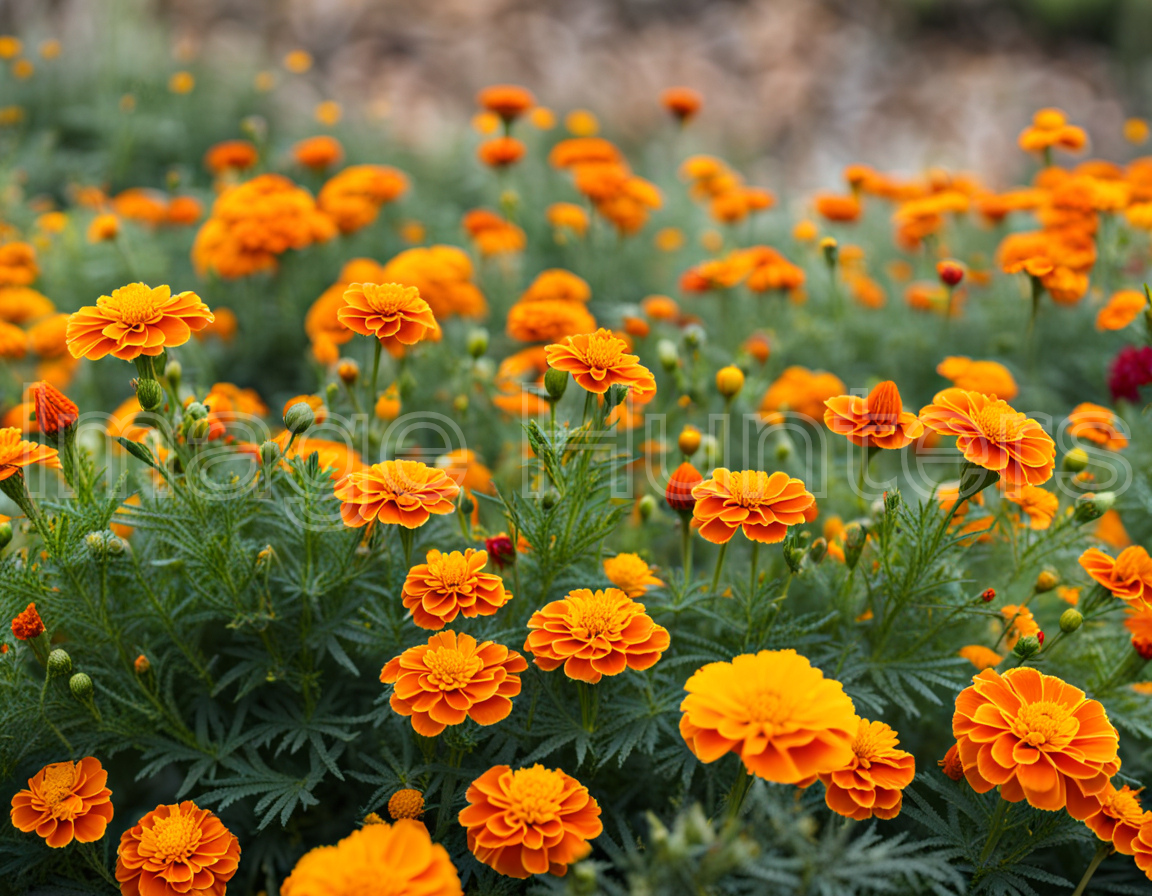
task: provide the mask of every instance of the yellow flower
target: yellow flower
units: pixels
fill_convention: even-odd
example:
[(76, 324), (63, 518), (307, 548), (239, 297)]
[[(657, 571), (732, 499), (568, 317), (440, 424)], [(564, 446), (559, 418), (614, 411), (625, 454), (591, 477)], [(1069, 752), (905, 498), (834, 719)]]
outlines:
[(611, 583), (624, 592), (630, 598), (635, 598), (644, 594), (650, 586), (663, 587), (663, 582), (653, 574), (652, 568), (636, 553), (621, 553), (614, 557), (605, 559), (603, 563), (605, 575)]

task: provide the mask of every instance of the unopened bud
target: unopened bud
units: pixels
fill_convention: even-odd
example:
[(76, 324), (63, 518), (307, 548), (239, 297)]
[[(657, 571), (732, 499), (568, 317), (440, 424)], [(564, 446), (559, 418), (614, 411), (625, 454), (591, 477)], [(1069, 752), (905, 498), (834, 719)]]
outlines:
[(729, 365), (719, 370), (716, 375), (716, 386), (721, 395), (727, 399), (735, 397), (741, 390), (744, 384), (745, 375), (739, 368), (733, 365)]
[(640, 498), (637, 509), (641, 521), (646, 522), (650, 519), (656, 508), (656, 500), (652, 495), (646, 494)]
[(93, 692), (93, 684), (91, 679), (86, 673), (78, 672), (71, 676), (69, 683), (69, 687), (73, 695), (79, 700), (86, 701), (91, 699)]
[(838, 243), (833, 237), (826, 237), (821, 240), (820, 248), (827, 264), (831, 267), (836, 265), (838, 257)]
[(697, 324), (692, 324), (685, 328), (683, 332), (683, 340), (686, 347), (693, 350), (699, 348), (705, 340), (705, 332), (701, 326)]
[(173, 389), (178, 389), (182, 379), (182, 365), (176, 359), (168, 362), (164, 369), (164, 376), (171, 385)]
[(348, 386), (354, 385), (358, 379), (360, 371), (359, 366), (355, 360), (349, 359), (342, 359), (337, 366), (337, 374), (341, 380)]
[(475, 327), (469, 333), (467, 339), (467, 350), (470, 356), (475, 359), (479, 359), (487, 352), (489, 345), (489, 333), (487, 329), (480, 327)]
[(1059, 583), (1060, 579), (1058, 573), (1050, 569), (1045, 569), (1038, 574), (1034, 586), (1034, 590), (1038, 593), (1045, 593), (1054, 589)]
[(1083, 470), (1088, 466), (1090, 459), (1086, 451), (1082, 448), (1077, 447), (1067, 452), (1062, 459), (1062, 468), (1067, 471), (1072, 472), (1079, 472)]
[(1068, 633), (1076, 631), (1081, 625), (1083, 621), (1083, 616), (1076, 608), (1069, 608), (1062, 613), (1059, 620), (1061, 631)]
[(13, 529), (11, 524), (7, 519), (0, 523), (0, 550), (2, 550), (12, 541), (13, 535)]
[(708, 468), (712, 468), (717, 466), (720, 460), (720, 446), (718, 440), (715, 436), (709, 434), (703, 436), (701, 441), (702, 449), (702, 459), (704, 467)]
[(791, 458), (794, 452), (794, 446), (790, 437), (782, 430), (778, 434), (774, 442), (773, 449), (773, 454), (777, 462), (783, 463)]
[(937, 273), (942, 283), (949, 287), (954, 287), (962, 281), (965, 273), (964, 267), (960, 263), (953, 260), (943, 260), (937, 263)]
[(457, 413), (462, 414), (468, 409), (469, 403), (469, 397), (465, 394), (458, 394), (453, 400), (453, 408)]
[(194, 441), (202, 441), (208, 438), (211, 428), (211, 424), (205, 416), (204, 418), (194, 419), (188, 429), (189, 438)]
[(853, 522), (847, 525), (844, 530), (844, 544), (845, 564), (851, 570), (856, 566), (867, 540), (867, 532), (859, 523)]
[(164, 390), (160, 383), (153, 379), (141, 379), (136, 381), (136, 391), (137, 399), (142, 409), (149, 412), (158, 410), (162, 406), (164, 399)]
[(470, 516), (476, 508), (475, 500), (466, 491), (462, 491), (459, 506), (460, 511), (466, 516)]
[(297, 402), (290, 407), (284, 416), (283, 421), (286, 428), (292, 435), (298, 435), (306, 431), (315, 424), (315, 414), (310, 405), (305, 402)]
[(69, 654), (64, 649), (56, 648), (49, 653), (47, 665), (48, 672), (50, 677), (54, 678), (70, 674), (72, 670), (72, 662)]
[(270, 440), (265, 440), (260, 447), (260, 458), (263, 465), (270, 467), (278, 463), (283, 455), (279, 444)]
[(1111, 492), (1099, 492), (1083, 495), (1075, 502), (1074, 519), (1077, 523), (1087, 523), (1098, 519), (1111, 509), (1115, 501), (1115, 494)]
[(809, 560), (816, 566), (823, 560), (827, 553), (828, 545), (825, 538), (819, 537), (813, 541), (809, 549), (808, 554)]
[(550, 367), (546, 372), (544, 376), (544, 380), (545, 390), (553, 403), (560, 401), (567, 389), (570, 377), (567, 371), (558, 370)]
[(1037, 636), (1029, 635), (1020, 638), (1016, 643), (1014, 650), (1015, 655), (1021, 658), (1027, 658), (1032, 656), (1038, 652), (1041, 646), (1040, 640)]
[(699, 429), (694, 426), (685, 426), (679, 435), (677, 443), (680, 451), (685, 455), (689, 457), (693, 455), (699, 448), (701, 443), (702, 435)]
[(885, 514), (894, 514), (898, 512), (902, 504), (902, 498), (898, 491), (895, 490), (891, 491), (886, 491), (883, 496)]
[(547, 510), (555, 506), (559, 496), (555, 489), (550, 488), (541, 495), (541, 506)]
[(656, 345), (656, 351), (659, 362), (665, 371), (670, 372), (674, 371), (679, 365), (679, 355), (677, 347), (674, 342), (668, 339), (660, 339)]
[(137, 675), (144, 675), (150, 670), (151, 666), (150, 662), (146, 655), (140, 653), (133, 663), (134, 670)]
[(185, 416), (192, 420), (199, 420), (205, 418), (208, 412), (206, 407), (201, 403), (197, 401), (191, 401), (184, 409)]

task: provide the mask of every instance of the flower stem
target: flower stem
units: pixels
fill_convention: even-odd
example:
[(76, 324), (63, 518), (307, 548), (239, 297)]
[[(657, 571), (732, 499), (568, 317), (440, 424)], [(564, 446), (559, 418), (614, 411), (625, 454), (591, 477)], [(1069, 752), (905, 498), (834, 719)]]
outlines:
[(370, 413), (374, 412), (376, 401), (376, 394), (379, 368), (382, 351), (382, 343), (378, 340), (375, 341), (373, 362), (369, 386), (369, 399)]
[(980, 855), (978, 865), (978, 875), (982, 871), (1000, 839), (1002, 835), (1004, 823), (1011, 803), (1001, 798), (991, 820), (991, 824), (988, 835)]
[(1102, 862), (1112, 851), (1112, 844), (1109, 842), (1104, 842), (1099, 845), (1090, 863), (1075, 890), (1073, 891), (1072, 896), (1081, 896), (1085, 891), (1088, 884), (1098, 867)]
[(692, 515), (688, 512), (681, 512), (681, 543), (682, 563), (684, 575), (684, 586), (686, 590), (691, 581), (692, 575), (692, 532), (690, 522)]
[(721, 547), (717, 558), (710, 589), (711, 594), (715, 594), (719, 585), (720, 577), (728, 545), (726, 541)]
[(752, 782), (753, 777), (741, 763), (735, 781), (734, 781), (727, 798), (726, 817), (731, 820), (738, 817), (743, 802)]
[(753, 540), (751, 550), (749, 593), (749, 607), (753, 605), (757, 590), (758, 554), (759, 542)]

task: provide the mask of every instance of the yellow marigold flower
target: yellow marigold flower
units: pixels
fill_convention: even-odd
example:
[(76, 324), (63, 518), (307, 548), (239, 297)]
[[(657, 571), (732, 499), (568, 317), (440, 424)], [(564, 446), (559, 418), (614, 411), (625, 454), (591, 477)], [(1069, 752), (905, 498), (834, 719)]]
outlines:
[(110, 296), (100, 296), (95, 306), (85, 306), (70, 316), (67, 326), (67, 345), (72, 357), (96, 360), (110, 353), (123, 360), (133, 360), (141, 355), (154, 356), (161, 354), (166, 348), (182, 345), (190, 338), (192, 331), (202, 329), (214, 320), (212, 313), (195, 293), (188, 290), (173, 296), (169, 286), (163, 285), (154, 288), (142, 283), (134, 283), (114, 290)]
[(11, 35), (0, 35), (0, 59), (12, 59), (18, 56), (22, 51), (23, 45), (20, 39)]
[(396, 791), (389, 800), (387, 808), (390, 816), (395, 822), (403, 819), (418, 819), (423, 815), (424, 805), (423, 794), (418, 790), (407, 788)]
[(537, 106), (530, 111), (528, 121), (536, 128), (543, 131), (550, 130), (556, 126), (556, 118), (555, 114), (551, 109), (541, 106)]
[(686, 239), (683, 231), (675, 227), (664, 227), (657, 231), (654, 237), (654, 244), (658, 250), (669, 253), (677, 251), (685, 245)]
[(1127, 855), (1134, 855), (1136, 851), (1134, 842), (1144, 826), (1152, 823), (1152, 812), (1145, 811), (1140, 804), (1139, 795), (1142, 790), (1132, 790), (1127, 784), (1118, 789), (1110, 782), (1101, 792), (1085, 797), (1078, 788), (1069, 788), (1068, 811), (1071, 816), (1085, 822), (1089, 829), (1102, 841), (1111, 843), (1117, 852)]
[(665, 583), (653, 574), (653, 569), (636, 553), (622, 553), (603, 561), (604, 572), (610, 582), (625, 593), (630, 599), (642, 596), (651, 586), (660, 587)]
[(119, 233), (120, 225), (118, 216), (111, 213), (99, 214), (91, 221), (87, 230), (87, 238), (90, 243), (95, 243), (109, 241), (115, 239)]
[(826, 805), (836, 813), (857, 820), (872, 818), (891, 819), (899, 814), (902, 803), (902, 790), (912, 782), (915, 775), (915, 760), (911, 753), (898, 749), (899, 740), (896, 733), (888, 724), (861, 718), (851, 745), (853, 756), (843, 768), (819, 775), (826, 788)]
[(340, 121), (343, 115), (343, 109), (340, 103), (333, 100), (327, 100), (320, 103), (315, 107), (314, 114), (316, 120), (325, 125), (331, 127)]
[(608, 330), (601, 328), (594, 332), (566, 336), (557, 344), (545, 347), (545, 358), (551, 368), (571, 373), (578, 385), (590, 392), (603, 395), (611, 385), (619, 384), (630, 387), (639, 398), (656, 392), (654, 375), (640, 364), (637, 356), (625, 353), (629, 345)]
[(393, 354), (404, 346), (416, 344), (439, 327), (428, 303), (421, 297), (418, 289), (395, 283), (376, 284), (368, 283), (351, 283), (344, 292), (344, 304), (336, 314), (339, 322), (360, 335), (374, 336)]
[(315, 848), (301, 858), (280, 888), (281, 896), (332, 896), (336, 894), (369, 893), (379, 889), (382, 883), (382, 869), (387, 869), (387, 885), (398, 893), (433, 896), (463, 896), (458, 874), (446, 848), (433, 842), (426, 827), (420, 821), (404, 818), (391, 825), (383, 822), (365, 825), (334, 845)]
[(1116, 451), (1121, 450), (1128, 445), (1128, 439), (1117, 425), (1118, 419), (1112, 410), (1106, 407), (1086, 402), (1077, 405), (1069, 415), (1069, 435), (1088, 440), (1105, 449)]
[(432, 514), (442, 515), (454, 512), (459, 487), (445, 472), (412, 460), (388, 460), (360, 471), (350, 473), (335, 485), (335, 496), (342, 502), (341, 515), (345, 525), (356, 528), (377, 520), (385, 524), (398, 524), (410, 529), (422, 526)]
[(412, 612), (414, 624), (424, 629), (439, 630), (456, 619), (458, 613), (467, 618), (493, 615), (512, 598), (499, 575), (482, 572), (488, 560), (488, 552), (468, 549), (464, 552), (443, 553), (434, 549), (426, 554), (426, 563), (416, 565), (409, 570), (401, 594), (403, 606)]
[(852, 703), (839, 682), (824, 678), (823, 673), (793, 649), (739, 655), (730, 662), (708, 663), (690, 677), (685, 686), (688, 695), (681, 703), (680, 732), (696, 757), (708, 764), (733, 751), (739, 755), (749, 772), (770, 781), (793, 784), (845, 767), (853, 757), (852, 744), (860, 724)]
[(1123, 129), (1123, 135), (1126, 141), (1135, 145), (1143, 144), (1148, 138), (1150, 129), (1148, 122), (1140, 118), (1129, 118), (1124, 122)]
[(52, 848), (63, 848), (72, 842), (89, 843), (101, 840), (113, 815), (111, 791), (106, 785), (108, 776), (98, 759), (86, 757), (77, 762), (65, 761), (47, 765), (28, 780), (28, 788), (19, 791), (11, 798), (11, 821), (16, 828), (26, 833), (34, 831)]
[(301, 49), (297, 49), (289, 52), (284, 58), (283, 61), (284, 66), (288, 71), (299, 74), (304, 73), (311, 69), (313, 65), (313, 57), (308, 51)]
[(1024, 486), (1018, 490), (1006, 493), (1005, 498), (1020, 506), (1024, 513), (1028, 516), (1030, 528), (1037, 530), (1043, 530), (1049, 528), (1059, 507), (1059, 499), (1056, 495), (1036, 486)]
[(14, 62), (11, 68), (13, 76), (19, 80), (26, 80), (34, 74), (35, 68), (34, 64), (29, 59), (19, 59)]
[(1002, 661), (1003, 657), (990, 648), (974, 644), (963, 647), (958, 651), (958, 655), (972, 663), (975, 668), (979, 671), (996, 666)]
[(1147, 299), (1143, 292), (1135, 290), (1120, 290), (1113, 294), (1106, 305), (1098, 312), (1095, 323), (1096, 329), (1102, 331), (1111, 331), (1123, 329), (1135, 320), (1145, 309), (1147, 305)]

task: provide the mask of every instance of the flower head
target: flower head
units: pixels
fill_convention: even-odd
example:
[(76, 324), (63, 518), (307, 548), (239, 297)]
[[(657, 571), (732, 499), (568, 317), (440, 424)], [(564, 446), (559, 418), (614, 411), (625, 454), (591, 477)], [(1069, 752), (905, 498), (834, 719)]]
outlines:
[(1144, 346), (1138, 347), (1129, 345), (1122, 348), (1113, 360), (1109, 371), (1108, 384), (1113, 400), (1122, 398), (1137, 404), (1140, 400), (1139, 388), (1152, 383), (1152, 346)]
[(1010, 501), (1018, 505), (1028, 518), (1030, 527), (1036, 530), (1043, 530), (1049, 528), (1059, 507), (1059, 499), (1056, 495), (1037, 486), (1028, 485), (1014, 491), (1006, 493), (1005, 497)]
[(203, 894), (223, 896), (227, 884), (238, 868), (241, 851), (237, 837), (230, 832), (213, 812), (199, 808), (192, 800), (176, 804), (160, 805), (143, 816), (135, 826), (124, 832), (120, 841), (115, 875), (124, 896), (189, 896)]
[(526, 147), (521, 141), (513, 137), (504, 136), (491, 139), (484, 142), (477, 148), (477, 157), (483, 163), (493, 168), (505, 168), (518, 162), (525, 155)]
[(344, 304), (336, 314), (339, 322), (360, 335), (374, 336), (392, 353), (403, 352), (403, 346), (412, 345), (424, 339), (429, 332), (439, 328), (429, 304), (422, 298), (417, 288), (394, 283), (380, 285), (368, 283), (351, 283), (343, 294)]
[(432, 514), (448, 514), (454, 511), (454, 503), (459, 493), (459, 486), (443, 471), (412, 460), (389, 460), (358, 471), (351, 472), (335, 485), (335, 495), (342, 502), (341, 515), (346, 526), (359, 527), (376, 520), (388, 524), (398, 524), (410, 529), (422, 526)]
[(703, 97), (698, 91), (687, 87), (672, 87), (663, 91), (660, 98), (661, 103), (668, 112), (682, 124), (687, 122), (697, 114), (703, 103)]
[(1006, 486), (1013, 489), (1027, 485), (1039, 485), (1051, 478), (1055, 464), (1055, 444), (1037, 422), (1016, 411), (1004, 401), (976, 392), (951, 387), (936, 394), (931, 404), (921, 409), (920, 418), (924, 425), (938, 433), (957, 437), (957, 447), (969, 462), (1000, 474)]
[(173, 295), (168, 285), (150, 287), (143, 283), (133, 283), (112, 291), (111, 296), (100, 296), (96, 305), (83, 307), (69, 317), (67, 327), (67, 346), (73, 358), (99, 359), (110, 353), (123, 360), (133, 360), (141, 355), (154, 356), (161, 354), (166, 348), (182, 345), (190, 338), (192, 331), (202, 329), (214, 320), (212, 313), (195, 293), (186, 291)]
[(614, 557), (605, 559), (603, 563), (605, 575), (613, 585), (620, 589), (630, 598), (641, 597), (651, 586), (662, 587), (664, 582), (654, 575), (652, 568), (636, 553), (620, 553)]
[(1018, 140), (1021, 149), (1031, 152), (1039, 152), (1055, 147), (1071, 152), (1079, 152), (1087, 145), (1087, 134), (1082, 128), (1068, 124), (1064, 111), (1053, 108), (1044, 108), (1034, 114), (1032, 123), (1020, 133)]
[(73, 839), (84, 844), (102, 839), (113, 814), (110, 789), (106, 787), (107, 773), (96, 758), (86, 757), (75, 763), (68, 761), (48, 764), (28, 780), (28, 788), (17, 792), (12, 799), (11, 819), (14, 826), (24, 832), (36, 832), (51, 848), (66, 847)]
[(980, 794), (999, 786), (1001, 797), (1014, 803), (1025, 799), (1035, 808), (1057, 812), (1077, 798), (1102, 792), (1119, 766), (1117, 754), (1118, 735), (1098, 701), (1088, 699), (1082, 691), (1053, 676), (1044, 675), (1031, 667), (1016, 667), (1001, 675), (990, 668), (973, 677), (973, 684), (958, 695), (952, 723), (967, 781)]
[(578, 385), (590, 392), (604, 394), (614, 383), (631, 387), (639, 398), (656, 392), (654, 375), (639, 363), (637, 356), (626, 353), (627, 343), (603, 327), (592, 333), (567, 336), (558, 343), (545, 347), (545, 356), (548, 364), (553, 368), (571, 373)]
[[(1006, 604), (1000, 608), (1000, 613), (1007, 628), (1005, 643), (1009, 649), (1013, 648), (1020, 638), (1038, 635), (1041, 630), (1030, 609), (1023, 605)], [(980, 665), (974, 661), (974, 665)]]
[(845, 436), (855, 445), (885, 448), (903, 448), (921, 435), (925, 429), (914, 413), (904, 411), (900, 395), (894, 382), (885, 381), (873, 388), (866, 398), (849, 395), (836, 396), (825, 401), (824, 421), (831, 431)]
[(45, 632), (45, 627), (33, 601), (20, 613), (12, 619), (11, 628), (14, 636), (19, 640), (33, 640)]
[[(995, 651), (982, 645), (973, 644), (964, 646), (957, 652), (959, 656), (969, 661), (979, 671), (996, 666), (1002, 661), (1003, 657)], [(1016, 637), (1020, 637), (1017, 632)]]
[(912, 754), (897, 748), (899, 742), (896, 732), (886, 723), (861, 719), (851, 745), (852, 757), (844, 767), (819, 775), (826, 788), (826, 802), (829, 808), (841, 815), (858, 820), (876, 817), (889, 820), (899, 814), (902, 802), (902, 790), (910, 784), (915, 774), (915, 762)]
[(1144, 822), (1152, 821), (1152, 812), (1143, 810), (1139, 800), (1140, 791), (1125, 785), (1117, 789), (1110, 781), (1103, 790), (1090, 796), (1084, 796), (1075, 788), (1069, 790), (1068, 811), (1073, 817), (1083, 821), (1100, 840), (1112, 843), (1117, 852), (1128, 855), (1135, 854), (1134, 842)]
[(828, 679), (793, 649), (739, 655), (730, 662), (709, 663), (692, 675), (684, 686), (689, 695), (681, 703), (680, 731), (694, 755), (707, 764), (730, 752), (738, 753), (750, 773), (778, 783), (795, 783), (845, 767), (853, 758), (852, 744), (858, 729), (858, 717), (840, 682)]
[(21, 431), (18, 427), (0, 427), (0, 482), (20, 472), (22, 468), (31, 464), (40, 464), (51, 469), (61, 469), (61, 462), (56, 449), (23, 439)]
[(563, 877), (569, 864), (584, 858), (592, 850), (589, 842), (603, 831), (600, 806), (580, 782), (558, 769), (547, 769), (538, 764), (513, 771), (508, 765), (494, 766), (474, 781), (466, 791), (467, 806), (459, 814), (460, 824), (466, 828), (469, 848), (478, 860), (506, 876), (523, 879), (533, 874), (551, 873)]
[(959, 756), (959, 750), (958, 745), (953, 744), (948, 750), (943, 758), (937, 761), (937, 765), (941, 768), (942, 772), (953, 781), (958, 781), (964, 777), (963, 766)]
[(750, 540), (775, 544), (785, 538), (788, 527), (805, 522), (804, 512), (816, 502), (814, 496), (807, 491), (802, 481), (779, 471), (769, 474), (762, 471), (731, 471), (718, 467), (709, 478), (692, 487), (692, 495), (696, 500), (693, 515), (702, 537), (716, 544), (727, 543), (740, 528)]
[(251, 142), (243, 140), (229, 140), (212, 145), (205, 155), (204, 162), (206, 167), (215, 174), (219, 174), (229, 171), (244, 170), (253, 166), (259, 158), (258, 150)]
[(477, 95), (476, 100), (478, 105), (482, 108), (497, 115), (506, 122), (511, 122), (532, 108), (535, 104), (535, 98), (531, 92), (524, 88), (516, 85), (494, 85), (481, 90)]
[(1010, 371), (1000, 363), (992, 361), (976, 361), (964, 356), (948, 356), (936, 367), (936, 372), (953, 383), (956, 387), (1011, 401), (1018, 393), (1018, 387)]
[(1084, 551), (1079, 558), (1079, 563), (1092, 578), (1119, 599), (1124, 601), (1134, 608), (1152, 608), (1152, 558), (1142, 546), (1133, 545), (1123, 549), (1115, 559), (1097, 548), (1090, 548)]
[[(334, 896), (338, 894), (371, 893), (378, 892), (385, 879), (390, 892), (414, 896), (463, 896), (458, 874), (445, 847), (432, 841), (427, 828), (418, 820), (404, 818), (391, 825), (383, 821), (367, 824), (332, 846), (320, 846), (303, 855), (280, 888), (281, 896)], [(388, 877), (381, 878), (384, 868)]]
[(54, 386), (48, 382), (40, 381), (29, 387), (29, 397), (36, 409), (36, 420), (38, 428), (48, 436), (54, 437), (61, 431), (77, 423), (79, 412), (78, 407)]
[(322, 170), (341, 161), (344, 155), (343, 147), (337, 139), (328, 135), (321, 135), (301, 140), (292, 148), (293, 157), (297, 163), (314, 170)]
[(671, 509), (680, 512), (688, 512), (694, 508), (696, 500), (692, 495), (692, 491), (695, 486), (702, 482), (703, 476), (690, 462), (685, 461), (672, 473), (665, 490), (665, 501)]
[(785, 369), (769, 387), (762, 398), (759, 411), (766, 422), (775, 423), (782, 421), (782, 412), (789, 412), (816, 420), (821, 418), (825, 410), (824, 401), (847, 392), (845, 384), (834, 374), (823, 371), (812, 371), (797, 364)]
[(670, 638), (666, 628), (655, 623), (646, 613), (644, 605), (635, 601), (616, 587), (602, 590), (575, 589), (562, 600), (550, 602), (532, 616), (528, 623), (529, 634), (523, 648), (534, 655), (536, 665), (548, 672), (563, 665), (565, 674), (570, 678), (595, 684), (605, 675), (616, 675), (628, 668), (639, 671), (651, 668), (669, 646)]
[(422, 816), (424, 808), (424, 798), (422, 793), (418, 790), (406, 788), (399, 790), (393, 794), (388, 803), (388, 811), (391, 818), (395, 821), (405, 818), (418, 819)]
[(560, 299), (545, 299), (516, 302), (509, 310), (506, 325), (506, 332), (511, 338), (524, 342), (553, 341), (588, 331), (596, 326), (595, 319), (582, 304)]
[(1095, 323), (1096, 329), (1103, 331), (1111, 331), (1124, 329), (1138, 317), (1147, 307), (1147, 299), (1143, 292), (1129, 289), (1119, 291), (1113, 294), (1105, 306), (1098, 312)]
[(1121, 450), (1128, 445), (1128, 439), (1118, 424), (1118, 418), (1110, 409), (1096, 404), (1086, 402), (1077, 405), (1069, 415), (1069, 434), (1075, 437), (1087, 440), (1108, 450)]
[(402, 590), (402, 600), (404, 607), (412, 612), (415, 624), (421, 628), (439, 630), (452, 621), (460, 614), (467, 618), (492, 615), (512, 597), (499, 576), (482, 571), (488, 560), (488, 552), (470, 549), (445, 553), (434, 549), (427, 552), (426, 563), (413, 566), (405, 580)]
[(449, 725), (459, 725), (468, 717), (480, 725), (495, 724), (508, 716), (512, 708), (511, 698), (519, 694), (521, 689), (520, 673), (527, 668), (527, 662), (520, 654), (492, 641), (479, 642), (469, 635), (446, 631), (431, 636), (426, 644), (410, 648), (388, 662), (380, 672), (380, 681), (395, 684), (390, 701), (391, 708), (402, 716), (411, 717), (413, 730), (428, 738), (438, 735)]

